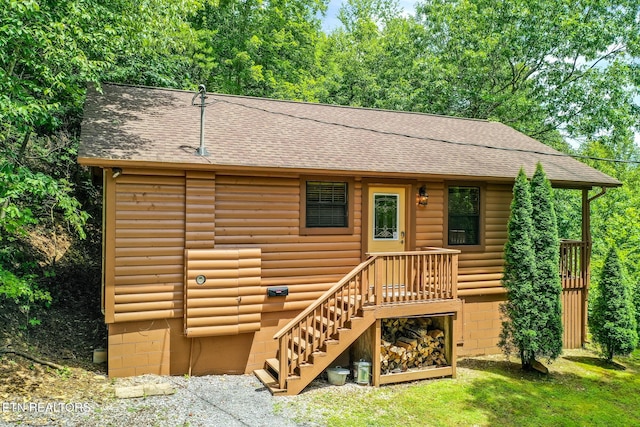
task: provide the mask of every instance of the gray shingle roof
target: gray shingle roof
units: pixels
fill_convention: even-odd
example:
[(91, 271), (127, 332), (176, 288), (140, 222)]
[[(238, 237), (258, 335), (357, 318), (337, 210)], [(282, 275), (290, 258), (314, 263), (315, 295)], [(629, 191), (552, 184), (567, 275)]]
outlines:
[(513, 180), (521, 166), (531, 175), (537, 162), (541, 161), (548, 176), (555, 184), (579, 187), (621, 185), (618, 181), (505, 125), (493, 122), (414, 113), (336, 106), (214, 94), (208, 94), (205, 123), (205, 145), (211, 155), (205, 157), (195, 156), (200, 134), (200, 109), (191, 104), (194, 92), (105, 84), (102, 95), (90, 87), (87, 94), (78, 160), (83, 164), (97, 166), (129, 165), (133, 162), (146, 164), (161, 163), (179, 168), (203, 167), (217, 169), (234, 166), (265, 169), (282, 168), (299, 170), (368, 173), (372, 175), (457, 178), (463, 176), (480, 179)]

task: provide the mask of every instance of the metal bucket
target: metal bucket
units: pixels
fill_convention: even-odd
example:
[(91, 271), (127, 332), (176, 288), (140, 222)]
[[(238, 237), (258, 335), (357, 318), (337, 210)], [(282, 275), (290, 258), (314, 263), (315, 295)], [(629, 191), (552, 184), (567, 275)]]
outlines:
[(362, 385), (369, 385), (370, 381), (371, 373), (371, 363), (362, 359), (359, 361), (354, 363), (356, 373), (355, 377), (356, 379), (356, 383)]
[(344, 385), (346, 380), (347, 375), (349, 374), (349, 370), (338, 366), (334, 368), (327, 368), (327, 374), (329, 383), (333, 385)]

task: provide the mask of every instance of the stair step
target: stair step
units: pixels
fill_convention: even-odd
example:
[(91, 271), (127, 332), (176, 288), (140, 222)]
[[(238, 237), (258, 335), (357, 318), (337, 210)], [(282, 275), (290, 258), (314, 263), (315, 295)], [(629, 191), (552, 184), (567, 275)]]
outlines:
[(280, 366), (280, 362), (278, 359), (274, 358), (270, 358), (265, 361), (266, 367), (272, 371), (277, 375), (279, 375)]
[(342, 296), (338, 296), (337, 299), (341, 302), (348, 304), (350, 306), (354, 306), (357, 302), (362, 300), (362, 295), (357, 295), (353, 296), (353, 295), (348, 297)]
[(298, 359), (298, 355), (294, 353), (292, 353), (291, 349), (288, 349), (287, 354), (288, 360), (291, 361), (296, 361)]
[(341, 309), (334, 306), (330, 306), (332, 307), (329, 307), (329, 311), (333, 312), (331, 313), (337, 313), (335, 314), (339, 317), (343, 315), (344, 311), (344, 310)]
[(294, 337), (293, 340), (294, 344), (299, 348), (304, 351), (307, 345), (307, 342), (303, 339), (298, 337)]
[[(334, 336), (324, 340), (320, 351), (313, 352), (307, 357), (306, 355), (295, 363), (296, 368), (294, 374), (300, 377), (300, 381), (290, 381), (287, 377), (286, 386), (288, 395), (298, 394), (330, 365), (341, 354), (360, 336), (367, 331), (370, 326), (375, 323), (375, 315), (372, 311), (362, 310), (357, 317), (354, 317), (344, 326), (337, 328), (338, 325), (334, 323), (331, 328), (324, 329), (323, 334), (337, 332)], [(333, 315), (332, 313), (327, 320), (321, 316), (317, 316), (318, 322), (318, 328), (322, 328), (321, 323), (328, 324)], [(308, 346), (311, 344), (311, 337), (308, 337), (307, 352), (311, 350)], [(305, 335), (297, 335), (302, 338), (307, 338)]]
[(331, 327), (334, 325), (334, 322), (330, 320), (325, 317), (321, 316), (316, 316), (315, 319), (316, 322), (322, 325), (326, 328)]
[[(316, 357), (326, 357), (327, 355), (327, 353), (323, 351), (319, 350), (317, 350), (310, 355), (310, 359), (314, 361)], [(308, 362), (308, 363), (313, 364), (312, 362)]]
[[(321, 335), (322, 335), (320, 331), (319, 331), (315, 328), (311, 326), (310, 326), (306, 328), (306, 331), (308, 335), (316, 339), (319, 339)], [(303, 328), (303, 332), (305, 331)]]
[(286, 393), (287, 389), (280, 389), (278, 382), (270, 373), (263, 369), (259, 369), (254, 371), (254, 373), (259, 380), (269, 389), (272, 394), (279, 394)]

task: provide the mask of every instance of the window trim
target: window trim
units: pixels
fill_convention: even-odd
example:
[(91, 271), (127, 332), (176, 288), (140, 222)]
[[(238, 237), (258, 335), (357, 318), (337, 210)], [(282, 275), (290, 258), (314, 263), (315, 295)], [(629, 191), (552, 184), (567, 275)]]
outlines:
[[(485, 251), (486, 210), (486, 201), (487, 193), (485, 184), (476, 182), (463, 182), (456, 181), (452, 182), (446, 182), (444, 192), (444, 210), (443, 247), (446, 248), (451, 248), (470, 252)], [(479, 203), (478, 233), (478, 244), (474, 245), (456, 244), (449, 244), (449, 191), (450, 187), (474, 187), (479, 189), (480, 205)]]
[[(299, 232), (300, 235), (346, 235), (353, 234), (354, 228), (355, 194), (354, 178), (342, 177), (312, 176), (303, 176), (300, 180), (300, 195)], [(347, 227), (306, 227), (306, 193), (307, 181), (339, 182), (347, 184)]]

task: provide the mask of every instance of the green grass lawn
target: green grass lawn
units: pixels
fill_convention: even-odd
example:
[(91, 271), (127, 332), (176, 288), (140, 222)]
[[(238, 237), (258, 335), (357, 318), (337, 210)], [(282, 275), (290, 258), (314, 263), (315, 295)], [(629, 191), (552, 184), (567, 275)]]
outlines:
[(617, 359), (618, 364), (610, 365), (591, 352), (584, 350), (569, 351), (549, 365), (550, 375), (523, 372), (516, 360), (507, 361), (504, 356), (462, 359), (458, 363), (457, 378), (422, 381), (374, 388), (350, 384), (343, 386), (329, 386), (317, 381), (309, 389), (298, 396), (287, 398), (277, 404), (279, 411), (293, 411), (299, 421), (320, 425), (339, 426), (596, 426), (627, 426), (640, 425), (640, 349), (629, 358)]

